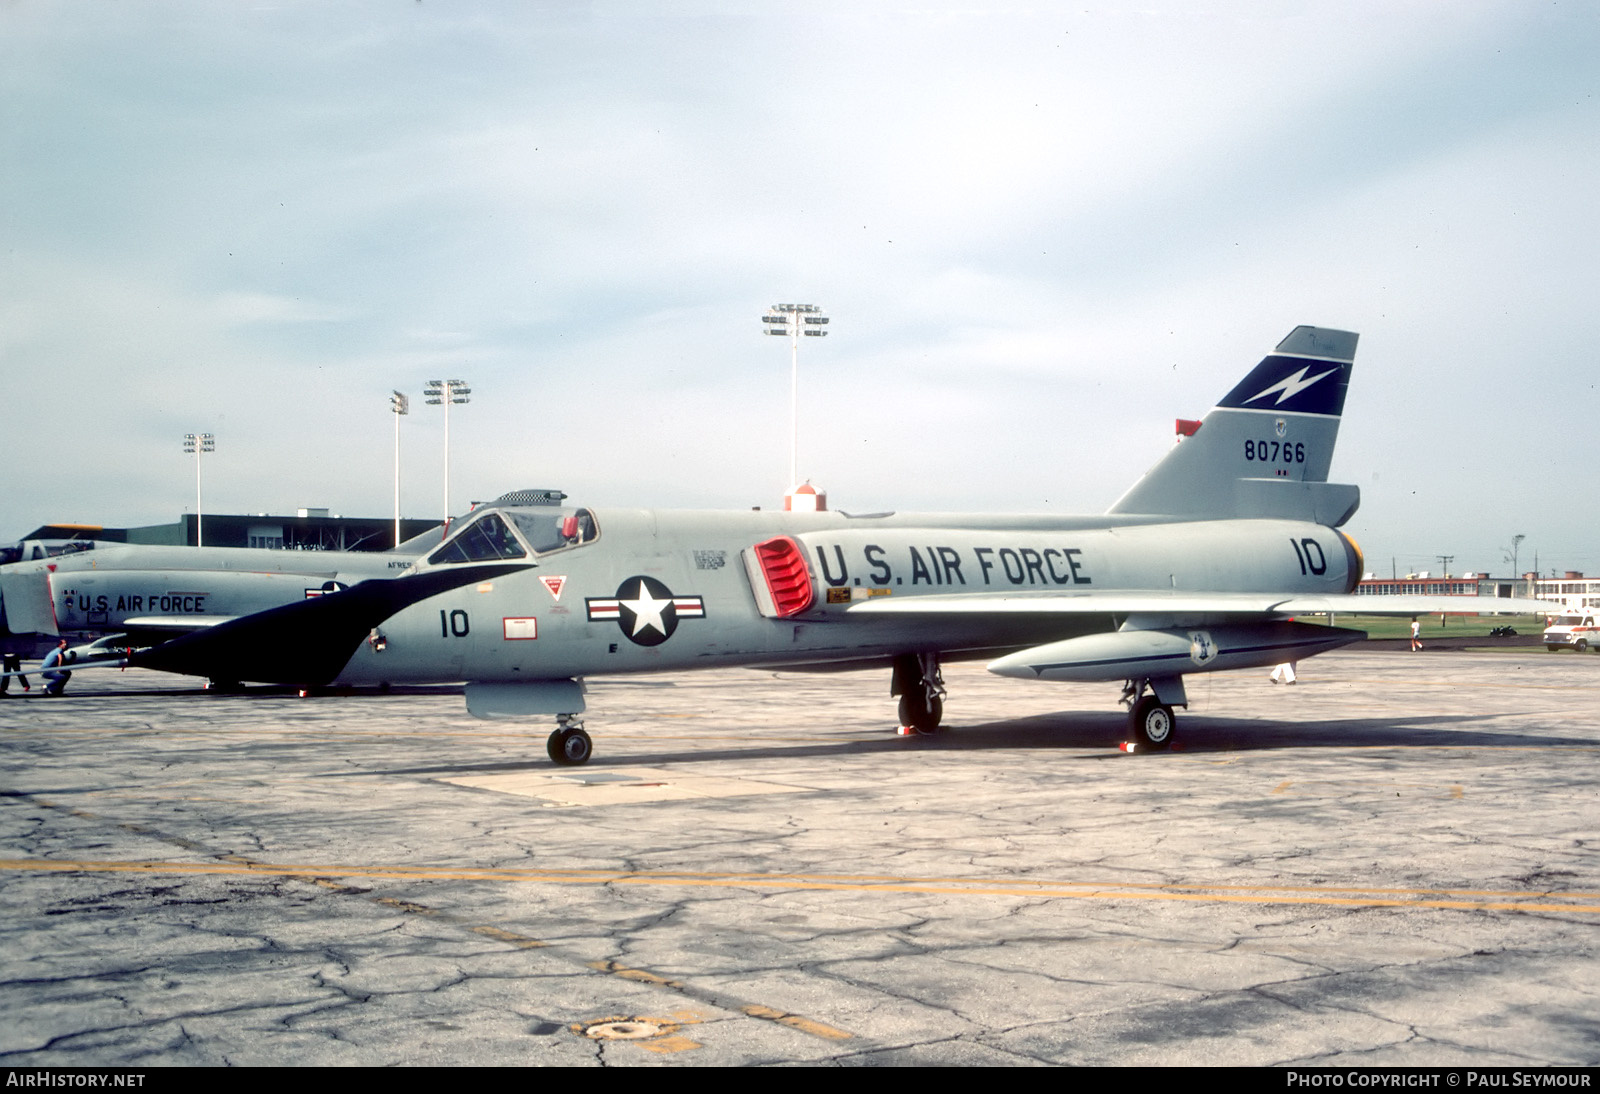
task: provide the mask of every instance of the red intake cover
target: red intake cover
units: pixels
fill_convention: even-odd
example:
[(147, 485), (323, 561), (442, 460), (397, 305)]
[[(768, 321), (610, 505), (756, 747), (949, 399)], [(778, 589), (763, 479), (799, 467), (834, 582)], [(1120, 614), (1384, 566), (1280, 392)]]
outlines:
[(786, 618), (799, 614), (811, 607), (814, 597), (810, 576), (802, 550), (795, 540), (786, 536), (780, 536), (753, 546), (779, 618)]

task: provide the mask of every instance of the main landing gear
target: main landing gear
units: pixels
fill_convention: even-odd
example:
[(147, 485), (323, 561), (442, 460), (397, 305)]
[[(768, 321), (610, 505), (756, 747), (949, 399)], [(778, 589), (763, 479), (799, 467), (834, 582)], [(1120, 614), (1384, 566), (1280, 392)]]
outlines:
[(1154, 750), (1166, 749), (1170, 745), (1176, 725), (1176, 719), (1172, 706), (1161, 703), (1154, 695), (1146, 695), (1137, 701), (1130, 711), (1130, 733), (1134, 741), (1141, 746)]
[(558, 727), (548, 738), (547, 751), (551, 761), (562, 766), (577, 766), (587, 763), (594, 753), (591, 738), (582, 727), (582, 723), (571, 714), (562, 714), (557, 717)]
[(925, 735), (937, 731), (942, 720), (943, 698), (946, 693), (936, 652), (904, 655), (895, 659), (891, 684), (891, 695), (899, 695), (899, 722)]
[(1131, 743), (1144, 750), (1159, 751), (1169, 748), (1175, 735), (1177, 726), (1173, 705), (1187, 705), (1180, 677), (1157, 680), (1146, 679), (1130, 680), (1125, 684), (1121, 701), (1129, 707), (1129, 731)]

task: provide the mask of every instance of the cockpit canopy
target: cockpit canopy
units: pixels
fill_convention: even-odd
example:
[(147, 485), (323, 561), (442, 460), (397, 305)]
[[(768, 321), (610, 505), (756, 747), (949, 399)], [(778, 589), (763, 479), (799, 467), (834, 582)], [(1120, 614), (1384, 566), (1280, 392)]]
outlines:
[(499, 508), (477, 515), (427, 558), (430, 565), (525, 559), (585, 545), (598, 538), (598, 529), (593, 515), (589, 510), (539, 506)]

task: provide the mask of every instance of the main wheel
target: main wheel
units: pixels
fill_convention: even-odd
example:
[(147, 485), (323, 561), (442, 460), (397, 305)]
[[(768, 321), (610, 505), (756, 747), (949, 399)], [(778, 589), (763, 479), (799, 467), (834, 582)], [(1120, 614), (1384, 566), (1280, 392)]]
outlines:
[(547, 743), (547, 752), (552, 761), (561, 766), (575, 766), (585, 764), (592, 756), (592, 742), (589, 736), (582, 728), (568, 728), (556, 729), (549, 737)]
[(942, 719), (942, 699), (936, 695), (928, 697), (925, 689), (918, 687), (909, 692), (902, 694), (899, 701), (899, 716), (902, 724), (912, 727), (921, 733), (932, 733), (937, 729)]
[(1163, 750), (1169, 747), (1177, 726), (1172, 706), (1161, 703), (1154, 695), (1146, 695), (1137, 702), (1130, 713), (1130, 726), (1131, 734), (1137, 744), (1152, 750)]
[(1575, 646), (1576, 652), (1581, 653), (1588, 651), (1588, 642), (1582, 638), (1576, 641)]

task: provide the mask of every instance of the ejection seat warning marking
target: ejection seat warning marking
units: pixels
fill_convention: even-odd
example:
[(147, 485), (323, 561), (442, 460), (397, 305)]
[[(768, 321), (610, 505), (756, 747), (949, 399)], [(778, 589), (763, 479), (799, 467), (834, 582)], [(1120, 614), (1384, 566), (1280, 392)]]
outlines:
[(553, 600), (559, 601), (566, 581), (566, 576), (547, 575), (549, 576), (541, 576), (540, 580), (551, 594)]
[(537, 621), (535, 617), (504, 617), (503, 622), (503, 635), (506, 640), (528, 640), (537, 638)]

